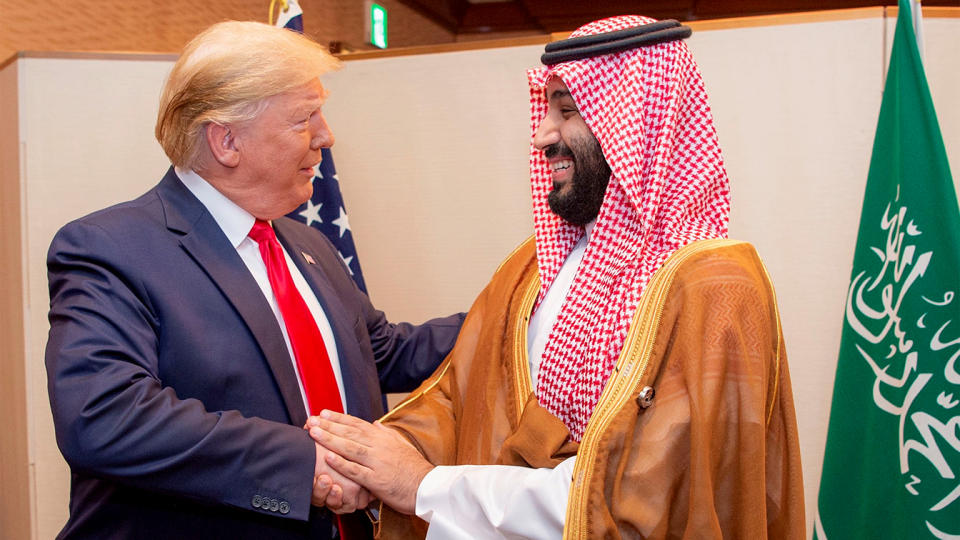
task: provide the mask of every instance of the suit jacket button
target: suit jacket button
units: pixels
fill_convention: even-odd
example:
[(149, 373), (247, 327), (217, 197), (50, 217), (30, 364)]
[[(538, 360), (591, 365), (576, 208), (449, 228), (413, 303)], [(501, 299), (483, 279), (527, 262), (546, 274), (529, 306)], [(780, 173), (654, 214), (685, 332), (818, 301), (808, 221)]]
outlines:
[(269, 510), (274, 512), (278, 511), (279, 505), (279, 501), (276, 499), (271, 499), (269, 503)]
[(251, 503), (254, 508), (260, 508), (262, 504), (262, 497), (258, 494), (253, 497), (253, 498)]
[(286, 501), (281, 501), (279, 504), (279, 511), (281, 514), (285, 514), (289, 513), (290, 509), (289, 503)]

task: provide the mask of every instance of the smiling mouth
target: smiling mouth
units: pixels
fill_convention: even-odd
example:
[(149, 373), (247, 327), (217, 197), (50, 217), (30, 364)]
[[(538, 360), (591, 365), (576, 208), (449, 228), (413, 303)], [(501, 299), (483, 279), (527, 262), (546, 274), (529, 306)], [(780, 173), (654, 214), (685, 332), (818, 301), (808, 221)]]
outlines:
[(572, 160), (560, 160), (551, 164), (551, 171), (554, 173), (564, 170), (566, 170), (573, 166)]

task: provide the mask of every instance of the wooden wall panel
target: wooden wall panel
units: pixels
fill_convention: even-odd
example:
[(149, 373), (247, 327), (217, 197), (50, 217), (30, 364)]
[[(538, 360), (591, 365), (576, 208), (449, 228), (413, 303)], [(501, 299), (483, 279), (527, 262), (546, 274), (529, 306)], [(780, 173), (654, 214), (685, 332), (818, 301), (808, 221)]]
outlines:
[(0, 410), (4, 411), (0, 447), (0, 484), (3, 494), (3, 502), (0, 506), (0, 538), (8, 539), (30, 538), (30, 488), (32, 484), (29, 480), (27, 410), (24, 333), (23, 257), (20, 167), (19, 151), (17, 69), (14, 65), (0, 71), (0, 282), (5, 293), (0, 296), (0, 404)]
[[(18, 50), (177, 52), (190, 38), (209, 25), (222, 20), (253, 20), (267, 22), (270, 0), (218, 0), (207, 2), (188, 0), (49, 0), (41, 2), (26, 2), (15, 0), (0, 0), (0, 62)], [(300, 0), (304, 15), (305, 32), (321, 42), (340, 41), (351, 49), (360, 50), (374, 48), (364, 44), (364, 0)], [(396, 0), (380, 0), (389, 12), (389, 43), (391, 47), (450, 42), (454, 40), (453, 34)]]

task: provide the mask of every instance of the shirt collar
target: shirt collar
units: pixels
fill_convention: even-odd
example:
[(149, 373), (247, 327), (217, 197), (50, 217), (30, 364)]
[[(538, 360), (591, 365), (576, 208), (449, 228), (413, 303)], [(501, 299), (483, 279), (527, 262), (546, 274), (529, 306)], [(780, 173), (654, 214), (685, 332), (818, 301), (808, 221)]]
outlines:
[(591, 221), (584, 226), (585, 228), (585, 235), (587, 239), (588, 243), (589, 242), (592, 232), (596, 224), (596, 217), (595, 219)]
[(247, 237), (255, 221), (255, 217), (228, 198), (195, 172), (191, 170), (175, 168), (175, 172), (183, 183), (200, 201), (209, 212), (235, 248)]

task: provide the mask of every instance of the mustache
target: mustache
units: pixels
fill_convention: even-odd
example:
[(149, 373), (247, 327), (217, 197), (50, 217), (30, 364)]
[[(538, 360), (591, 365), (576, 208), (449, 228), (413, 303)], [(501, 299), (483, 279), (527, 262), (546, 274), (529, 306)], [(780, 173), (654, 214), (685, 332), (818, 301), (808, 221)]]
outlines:
[(545, 158), (550, 159), (557, 157), (573, 157), (572, 150), (565, 144), (561, 141), (548, 146), (543, 150)]

